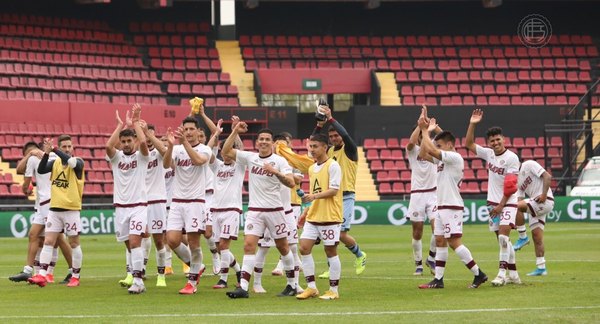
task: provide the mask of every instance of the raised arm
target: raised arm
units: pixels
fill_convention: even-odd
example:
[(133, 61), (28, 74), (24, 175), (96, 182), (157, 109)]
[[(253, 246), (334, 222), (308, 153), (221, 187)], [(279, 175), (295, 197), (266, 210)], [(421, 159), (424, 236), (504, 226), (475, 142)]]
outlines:
[(167, 129), (167, 133), (166, 135), (168, 144), (165, 153), (163, 157), (163, 167), (167, 169), (170, 168), (173, 163), (174, 165), (172, 158), (172, 154), (175, 141), (174, 135), (170, 127)]
[[(121, 131), (122, 131), (124, 127), (123, 122), (120, 117), (119, 114), (118, 109), (114, 112), (116, 113), (116, 117), (117, 125), (106, 144), (105, 148), (107, 156), (111, 159), (115, 156), (116, 152), (116, 147), (118, 143), (119, 139), (119, 135)], [(126, 116), (126, 120), (128, 121), (130, 120), (129, 111), (127, 111)]]
[(475, 109), (472, 114), (467, 131), (466, 135), (466, 139), (465, 146), (467, 149), (473, 153), (476, 153), (476, 145), (474, 141), (475, 135), (475, 130), (476, 126), (482, 119), (483, 115), (483, 111), (480, 109)]
[(160, 155), (164, 157), (167, 150), (167, 149), (164, 145), (153, 133), (148, 130), (147, 124), (144, 120), (140, 120), (140, 127), (141, 125), (143, 131), (146, 138), (150, 140), (155, 148), (156, 148)]
[(38, 170), (37, 170), (39, 174), (44, 174), (48, 173), (52, 171), (52, 167), (53, 161), (49, 163), (49, 155), (51, 151), (52, 153), (53, 148), (53, 144), (51, 139), (49, 138), (45, 138), (43, 144), (44, 154), (38, 166)]
[(247, 132), (248, 128), (247, 124), (244, 122), (238, 122), (232, 129), (231, 133), (226, 140), (223, 147), (221, 154), (226, 156), (233, 160), (236, 160), (237, 154), (237, 149), (233, 148), (235, 140), (239, 135)]
[(217, 131), (218, 126), (207, 116), (205, 112), (205, 108), (203, 104), (201, 104), (199, 108), (199, 114), (202, 118), (204, 122), (207, 126), (211, 134), (212, 134)]
[(209, 161), (209, 157), (199, 153), (195, 151), (185, 136), (183, 126), (179, 126), (175, 133), (175, 137), (179, 139), (179, 143), (182, 144), (184, 149), (185, 149), (191, 160), (193, 165), (199, 166), (204, 164)]
[(430, 137), (429, 132), (437, 126), (433, 117), (428, 123), (425, 116), (421, 116), (418, 121), (418, 125), (421, 131), (422, 136), (421, 145), (421, 151), (429, 156), (433, 157), (439, 160), (443, 159), (442, 158), (442, 153), (433, 143)]
[(213, 154), (212, 154), (209, 162), (210, 164), (214, 163), (214, 161), (218, 152), (218, 144), (219, 140), (218, 139), (223, 130), (221, 126), (223, 121), (222, 119), (218, 119), (217, 125), (216, 129), (212, 134), (207, 146), (213, 150)]
[(34, 155), (39, 157), (41, 159), (43, 155), (43, 151), (42, 151), (38, 149), (32, 149), (19, 161), (16, 167), (16, 170), (17, 174), (24, 174), (26, 171), (29, 158)]
[(141, 107), (139, 103), (135, 103), (132, 108), (132, 124), (137, 138), (139, 142), (139, 149), (143, 156), (148, 156), (149, 152), (147, 144), (146, 137), (140, 123)]
[(406, 147), (406, 148), (408, 151), (412, 151), (418, 143), (419, 136), (421, 132), (421, 130), (417, 125), (413, 131), (410, 136), (409, 141)]

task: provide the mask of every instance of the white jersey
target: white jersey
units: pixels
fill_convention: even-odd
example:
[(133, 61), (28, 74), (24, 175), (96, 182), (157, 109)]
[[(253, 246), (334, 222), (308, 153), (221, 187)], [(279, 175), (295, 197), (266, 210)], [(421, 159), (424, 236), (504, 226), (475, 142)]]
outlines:
[[(542, 194), (543, 186), (543, 179), (541, 178), (543, 173), (547, 171), (538, 163), (532, 160), (529, 160), (522, 163), (518, 176), (518, 197), (525, 197), (525, 195), (531, 198), (535, 198)], [(547, 197), (554, 198), (551, 189), (549, 188), (547, 193)]]
[(284, 185), (280, 185), (280, 192), (281, 198), (283, 205), (284, 211), (287, 212), (292, 210), (291, 199), (291, 189)]
[(438, 209), (458, 209), (459, 206), (462, 211), (464, 204), (460, 192), (460, 185), (463, 177), (464, 165), (463, 157), (459, 153), (452, 151), (441, 151), (441, 161), (435, 158), (432, 159), (437, 165), (437, 188), (436, 192)]
[(213, 195), (212, 208), (222, 209), (231, 208), (236, 208), (242, 211), (242, 190), (246, 167), (239, 163), (232, 163), (227, 165), (221, 160), (216, 159), (210, 166), (214, 174), (215, 191)]
[[(504, 179), (507, 174), (517, 174), (519, 169), (520, 164), (518, 156), (513, 152), (507, 149), (505, 152), (499, 155), (495, 155), (494, 150), (490, 148), (484, 148), (476, 144), (476, 152), (478, 157), (486, 161), (486, 167), (488, 170), (488, 191), (487, 198), (488, 202), (498, 204), (502, 199), (504, 195)], [(517, 204), (517, 197), (515, 193), (507, 200), (507, 204)]]
[[(47, 203), (50, 199), (50, 192), (51, 186), (50, 177), (51, 173), (39, 174), (37, 170), (41, 160), (36, 156), (31, 156), (27, 161), (26, 168), (24, 176), (27, 177), (35, 178), (36, 187), (35, 210), (39, 209), (41, 203)], [(58, 158), (55, 154), (51, 152), (49, 156), (49, 161), (52, 161)]]
[(249, 207), (254, 208), (264, 208), (271, 209), (284, 207), (281, 197), (278, 193), (283, 185), (277, 177), (263, 169), (264, 164), (268, 163), (284, 175), (291, 174), (292, 169), (284, 158), (275, 154), (272, 154), (262, 159), (257, 152), (249, 152), (238, 150), (236, 156), (236, 162), (247, 166), (249, 171)]
[(214, 183), (215, 179), (215, 176), (213, 171), (210, 166), (208, 167), (206, 171), (207, 172), (206, 189), (207, 192), (214, 192), (215, 187)]
[(166, 198), (167, 194), (165, 182), (165, 174), (163, 164), (163, 158), (159, 151), (155, 148), (149, 152), (149, 161), (147, 165), (146, 183), (147, 193), (147, 198), (149, 202), (166, 202)]
[(171, 207), (170, 206), (172, 200), (173, 190), (173, 182), (175, 173), (173, 169), (172, 168), (168, 168), (168, 169), (163, 168), (164, 172), (165, 185), (166, 193), (167, 207)]
[(147, 203), (146, 176), (149, 156), (144, 156), (139, 150), (131, 154), (126, 154), (120, 150), (116, 150), (115, 155), (109, 160), (112, 166), (112, 170), (114, 182), (114, 187), (113, 202), (115, 206), (120, 207), (143, 203)]
[(421, 149), (419, 146), (415, 145), (413, 149), (411, 150), (406, 149), (408, 159), (411, 170), (411, 193), (428, 191), (435, 188), (437, 184), (436, 169), (436, 165), (429, 162), (429, 161), (422, 159), (418, 156)]
[[(176, 145), (173, 149), (172, 157), (174, 165), (175, 174), (175, 178), (173, 186), (173, 199), (193, 200), (204, 199), (205, 195), (207, 176), (208, 162), (200, 166), (194, 165), (183, 145)], [(191, 148), (201, 155), (203, 155), (208, 159), (210, 159), (212, 152), (205, 144), (199, 144)]]

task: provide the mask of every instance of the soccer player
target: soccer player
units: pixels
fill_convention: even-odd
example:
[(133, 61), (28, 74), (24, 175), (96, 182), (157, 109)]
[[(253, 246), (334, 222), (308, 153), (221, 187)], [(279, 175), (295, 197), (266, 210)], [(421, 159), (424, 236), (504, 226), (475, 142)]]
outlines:
[[(172, 199), (172, 187), (174, 176), (174, 172), (172, 168), (164, 168), (163, 166), (165, 183), (166, 193), (166, 201), (167, 223), (168, 221), (168, 212), (169, 212)], [(166, 253), (165, 254), (165, 275), (173, 275), (172, 260), (172, 252), (168, 244), (165, 244)], [(162, 135), (161, 140), (162, 144), (165, 149), (168, 145), (167, 137)], [(165, 239), (166, 241), (166, 234)]]
[[(58, 237), (63, 232), (68, 236), (68, 240), (72, 250), (72, 277), (67, 285), (69, 287), (76, 287), (80, 285), (80, 272), (82, 265), (82, 251), (80, 246), (79, 235), (81, 228), (80, 212), (82, 204), (82, 198), (85, 179), (84, 170), (84, 161), (73, 156), (73, 148), (71, 137), (67, 135), (60, 135), (58, 140), (59, 149), (54, 148), (52, 140), (47, 137), (44, 141), (44, 154), (38, 166), (38, 174), (50, 173), (51, 188), (50, 192), (51, 200), (45, 231), (44, 245), (40, 254), (40, 272), (28, 280), (28, 282), (43, 287), (48, 283), (46, 277), (49, 264), (52, 259), (52, 252)], [(59, 158), (49, 162), (49, 153), (54, 152)]]
[[(211, 209), (214, 228), (213, 235), (220, 240), (218, 246), (221, 255), (220, 262), (220, 276), (219, 280), (213, 287), (213, 289), (222, 289), (228, 287), (228, 283), (229, 267), (233, 268), (236, 273), (238, 284), (241, 276), (241, 269), (230, 249), (231, 240), (237, 240), (238, 236), (240, 217), (242, 213), (242, 190), (246, 167), (223, 155), (223, 161), (215, 158), (218, 147), (218, 139), (222, 131), (221, 124), (223, 120), (219, 120), (217, 124), (216, 130), (212, 135), (208, 146), (213, 149), (213, 155), (210, 161), (210, 166), (215, 177), (215, 192), (213, 198), (213, 206)], [(233, 119), (232, 128), (240, 121), (237, 117)], [(235, 146), (241, 148), (241, 141), (239, 138)]]
[(147, 139), (147, 145), (149, 152), (149, 159), (146, 176), (146, 182), (148, 205), (147, 211), (148, 215), (148, 225), (149, 231), (152, 235), (155, 244), (157, 269), (158, 274), (156, 286), (161, 287), (166, 287), (165, 272), (165, 267), (166, 251), (165, 244), (166, 222), (166, 210), (167, 196), (165, 180), (165, 170), (163, 166), (163, 157), (166, 151), (166, 147), (155, 137), (155, 127), (142, 120), (140, 123), (145, 135)]
[[(419, 145), (421, 141), (421, 130), (417, 126), (412, 133), (408, 144), (406, 148), (406, 152), (411, 170), (411, 193), (408, 211), (405, 217), (411, 221), (412, 225), (412, 244), (414, 260), (416, 267), (414, 275), (419, 276), (423, 274), (422, 255), (422, 239), (425, 216), (430, 221), (432, 232), (434, 227), (434, 215), (436, 211), (436, 191), (437, 187), (436, 170), (436, 165), (428, 161), (426, 156)], [(426, 263), (432, 273), (435, 274), (435, 252), (436, 248), (434, 235), (432, 235), (430, 240), (429, 253)], [(435, 134), (440, 133), (442, 129), (436, 129)]]
[[(27, 258), (27, 263), (19, 274), (9, 277), (9, 280), (16, 282), (25, 281), (32, 277), (35, 267), (39, 272), (39, 255), (43, 246), (44, 228), (46, 223), (50, 205), (50, 178), (49, 174), (39, 174), (37, 170), (44, 153), (35, 142), (29, 142), (24, 145), (23, 150), (24, 157), (19, 162), (16, 169), (18, 174), (24, 174), (24, 181), (22, 187), (22, 192), (27, 196), (32, 195), (32, 180), (35, 176), (37, 191), (36, 190), (35, 211), (28, 236), (29, 240)], [(60, 248), (69, 266), (69, 273), (62, 283), (68, 283), (71, 276), (71, 262), (72, 260), (71, 249), (65, 240), (63, 235), (57, 235), (57, 244)], [(54, 282), (53, 272), (58, 256), (58, 248), (55, 246), (52, 253), (52, 259), (49, 265), (46, 277), (49, 284)], [(51, 153), (51, 160), (55, 159), (56, 155)]]
[[(355, 198), (355, 189), (358, 160), (358, 152), (356, 144), (342, 125), (332, 117), (332, 113), (328, 106), (319, 106), (320, 111), (326, 116), (327, 122), (318, 121), (313, 134), (319, 133), (326, 122), (331, 123), (328, 131), (329, 141), (332, 146), (328, 150), (328, 156), (332, 158), (339, 163), (343, 174), (341, 187), (343, 195), (343, 204), (344, 220), (341, 230), (340, 240), (355, 256), (355, 270), (357, 275), (362, 274), (366, 268), (367, 254), (361, 250), (357, 242), (349, 233), (354, 212)], [(329, 276), (327, 271), (318, 277), (326, 280)]]
[(310, 152), (317, 162), (309, 168), (310, 193), (306, 194), (302, 197), (303, 202), (312, 204), (307, 215), (300, 241), (300, 250), (303, 269), (308, 286), (302, 293), (297, 295), (297, 299), (308, 299), (319, 295), (315, 281), (315, 266), (311, 251), (318, 237), (323, 243), (329, 266), (329, 290), (318, 298), (325, 300), (339, 299), (338, 287), (341, 274), (341, 263), (336, 249), (340, 239), (341, 225), (343, 221), (342, 194), (340, 189), (342, 180), (342, 172), (339, 164), (327, 155), (328, 139), (325, 135), (317, 134), (310, 137)]
[[(131, 115), (127, 112), (125, 126), (119, 115), (117, 110), (116, 115), (117, 125), (106, 145), (106, 153), (112, 167), (114, 182), (114, 188), (113, 203), (115, 207), (115, 223), (117, 242), (124, 242), (127, 252), (128, 264), (132, 272), (125, 280), (119, 282), (125, 287), (129, 286), (128, 293), (133, 294), (139, 294), (145, 292), (146, 288), (142, 279), (142, 273), (144, 261), (144, 254), (142, 244), (142, 235), (146, 233), (148, 222), (148, 200), (146, 182), (147, 167), (150, 160), (146, 138), (140, 124), (141, 106), (137, 103), (132, 106)], [(121, 149), (115, 149), (118, 144)]]
[(523, 213), (529, 213), (529, 226), (532, 233), (534, 243), (536, 259), (536, 269), (526, 275), (531, 276), (542, 276), (547, 275), (544, 256), (545, 252), (543, 238), (546, 217), (552, 210), (554, 206), (554, 199), (550, 186), (552, 177), (540, 164), (533, 160), (529, 160), (522, 163), (518, 176), (518, 195), (521, 199), (526, 196), (529, 198), (519, 200), (518, 204), (517, 219), (517, 225), (521, 220), (524, 228), (524, 217)]
[(437, 199), (437, 210), (434, 223), (434, 233), (436, 240), (435, 275), (434, 279), (428, 283), (420, 285), (419, 289), (444, 288), (443, 280), (448, 253), (448, 245), (452, 248), (461, 260), (474, 275), (473, 281), (469, 288), (477, 288), (488, 279), (484, 272), (478, 266), (474, 260), (469, 249), (462, 242), (462, 225), (464, 205), (459, 189), (463, 175), (464, 161), (461, 155), (456, 152), (454, 147), (455, 141), (454, 135), (448, 131), (440, 132), (435, 138), (435, 147), (429, 136), (429, 132), (433, 131), (437, 126), (434, 117), (428, 120), (426, 107), (423, 107), (418, 123), (422, 135), (421, 150), (428, 154), (428, 160), (437, 165), (437, 187), (436, 191)]
[[(212, 152), (208, 147), (200, 143), (198, 136), (198, 121), (192, 117), (186, 117), (179, 128), (174, 133), (169, 130), (167, 138), (168, 145), (163, 162), (165, 168), (173, 167), (175, 174), (175, 179), (173, 185), (173, 197), (167, 223), (167, 241), (172, 251), (185, 263), (190, 265), (190, 271), (188, 275), (188, 282), (178, 293), (188, 295), (196, 293), (198, 280), (203, 271), (202, 264), (202, 252), (200, 244), (200, 237), (204, 230), (203, 220), (205, 216), (205, 192), (208, 163)], [(189, 249), (182, 241), (182, 228), (186, 231), (189, 245)], [(174, 145), (177, 137), (179, 145)]]
[(240, 287), (226, 294), (231, 298), (249, 298), (248, 291), (249, 282), (255, 261), (256, 248), (260, 237), (268, 230), (282, 256), (287, 279), (287, 286), (279, 295), (294, 296), (296, 292), (294, 285), (294, 261), (287, 240), (289, 230), (285, 217), (283, 204), (279, 194), (281, 185), (292, 188), (294, 184), (292, 170), (285, 159), (273, 153), (273, 136), (272, 131), (265, 129), (259, 130), (256, 142), (258, 153), (245, 151), (232, 148), (237, 135), (247, 132), (247, 123), (239, 122), (224, 143), (222, 154), (249, 168), (249, 206), (245, 224), (244, 251)]
[[(220, 262), (218, 250), (216, 243), (218, 242), (218, 238), (213, 235), (213, 221), (211, 207), (213, 206), (214, 184), (215, 177), (212, 170), (209, 166), (207, 169), (207, 177), (205, 198), (206, 212), (205, 218), (203, 221), (205, 224), (205, 230), (203, 234), (211, 252), (212, 258), (213, 274), (217, 275), (220, 271)], [(211, 134), (217, 133), (217, 127), (211, 119), (206, 114), (204, 105), (201, 103), (197, 109), (199, 115), (207, 126)], [(199, 128), (199, 140), (201, 144), (206, 144), (207, 138), (205, 130), (203, 128)], [(193, 104), (192, 106), (192, 114), (195, 112)]]
[[(515, 254), (510, 239), (510, 231), (514, 227), (517, 210), (516, 181), (520, 163), (516, 154), (505, 148), (503, 135), (501, 127), (492, 127), (487, 130), (486, 137), (489, 148), (484, 148), (475, 143), (474, 138), (476, 125), (483, 119), (483, 110), (475, 109), (471, 116), (466, 136), (466, 148), (485, 161), (488, 171), (488, 183), (487, 204), (490, 211), (490, 220), (489, 224), (490, 230), (495, 232), (498, 240), (500, 250), (499, 257), (499, 272), (491, 284), (495, 286), (502, 286), (507, 283), (520, 284), (521, 281), (517, 272)], [(507, 277), (506, 270), (510, 271)]]

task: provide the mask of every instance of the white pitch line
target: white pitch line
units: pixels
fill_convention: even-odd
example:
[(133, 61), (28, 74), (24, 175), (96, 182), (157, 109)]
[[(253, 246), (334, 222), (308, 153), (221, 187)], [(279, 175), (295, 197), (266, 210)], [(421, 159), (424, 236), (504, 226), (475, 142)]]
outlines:
[(352, 316), (361, 315), (365, 316), (374, 315), (412, 315), (435, 314), (477, 313), (484, 312), (488, 313), (499, 312), (532, 311), (572, 310), (599, 309), (600, 305), (593, 305), (590, 306), (543, 307), (521, 308), (501, 308), (491, 309), (487, 308), (475, 309), (435, 310), (418, 310), (396, 311), (376, 311), (354, 312), (324, 312), (302, 313), (219, 313), (195, 314), (123, 314), (61, 315), (0, 315), (0, 319), (48, 319), (65, 318), (69, 319), (90, 318), (121, 318), (125, 317), (132, 318), (155, 318), (176, 317), (180, 318), (191, 317), (252, 317), (267, 316), (271, 317), (292, 316)]

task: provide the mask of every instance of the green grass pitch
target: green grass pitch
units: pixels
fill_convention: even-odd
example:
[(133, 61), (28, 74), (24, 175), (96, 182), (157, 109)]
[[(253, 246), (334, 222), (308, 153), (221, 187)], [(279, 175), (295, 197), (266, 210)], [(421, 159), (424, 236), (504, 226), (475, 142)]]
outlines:
[[(518, 268), (524, 285), (493, 288), (489, 281), (478, 289), (466, 289), (473, 277), (451, 250), (445, 276), (445, 290), (418, 290), (417, 285), (431, 280), (432, 276), (414, 277), (409, 225), (400, 227), (371, 225), (355, 226), (351, 231), (368, 255), (367, 269), (360, 277), (354, 274), (352, 253), (341, 247), (342, 273), (339, 300), (327, 301), (316, 299), (302, 301), (274, 296), (285, 286), (283, 277), (271, 277), (270, 272), (277, 260), (277, 253), (274, 249), (268, 255), (263, 284), (268, 293), (264, 295), (251, 294), (250, 299), (230, 300), (223, 291), (211, 289), (219, 278), (211, 275), (202, 276), (197, 295), (181, 296), (177, 292), (185, 283), (179, 262), (174, 256), (175, 274), (167, 277), (168, 288), (155, 288), (155, 263), (153, 250), (148, 265), (147, 293), (140, 295), (130, 295), (116, 282), (124, 276), (124, 259), (123, 246), (116, 243), (113, 236), (85, 236), (81, 238), (84, 255), (81, 286), (73, 289), (55, 283), (44, 288), (9, 281), (7, 277), (21, 270), (25, 259), (26, 239), (0, 238), (0, 322), (128, 322), (159, 323), (188, 321), (222, 323), (319, 322), (363, 323), (368, 321), (381, 322), (444, 322), (565, 323), (600, 322), (600, 223), (557, 223), (546, 226), (546, 256), (549, 275), (544, 277), (527, 277), (526, 273), (534, 269), (535, 259), (532, 243), (517, 253)], [(498, 247), (495, 239), (485, 225), (469, 225), (464, 228), (464, 242), (471, 250), (476, 261), (492, 280), (497, 275)], [(326, 268), (325, 258), (321, 245), (313, 250), (318, 274)], [(61, 255), (55, 274), (58, 282), (67, 272)], [(240, 262), (242, 254), (241, 244), (237, 242), (230, 248)], [(327, 289), (328, 281), (319, 279), (317, 284), (322, 293)], [(205, 263), (210, 267), (210, 255), (205, 248)]]

